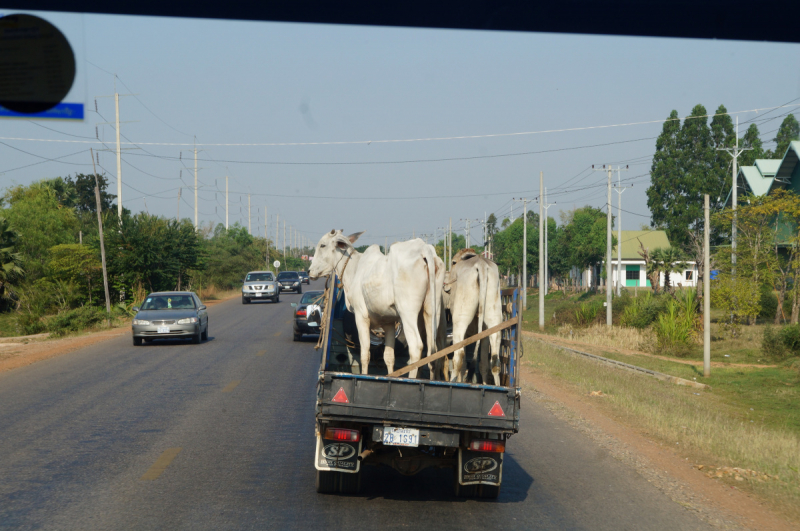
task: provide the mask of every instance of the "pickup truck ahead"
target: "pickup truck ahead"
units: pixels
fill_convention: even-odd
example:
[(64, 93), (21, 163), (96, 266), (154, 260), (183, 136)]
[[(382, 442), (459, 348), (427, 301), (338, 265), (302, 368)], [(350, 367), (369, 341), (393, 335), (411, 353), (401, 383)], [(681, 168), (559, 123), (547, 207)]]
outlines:
[[(322, 353), (317, 388), (316, 415), (316, 490), (321, 493), (355, 493), (362, 489), (362, 466), (375, 465), (388, 466), (405, 475), (413, 475), (428, 467), (449, 469), (453, 475), (455, 495), (465, 497), (497, 498), (502, 481), (503, 457), (508, 438), (519, 430), (520, 389), (517, 371), (520, 356), (520, 322), (517, 311), (518, 291), (514, 288), (501, 291), (505, 328), (501, 333), (501, 386), (478, 383), (480, 376), (470, 346), (466, 349), (469, 369), (465, 383), (427, 380), (427, 365), (421, 368), (416, 379), (388, 376), (382, 353), (382, 338), (372, 337), (369, 373), (361, 375), (360, 352), (353, 314), (346, 310), (343, 291), (338, 289), (335, 277), (328, 290), (323, 314), (330, 317), (323, 320), (319, 345)], [(407, 365), (408, 356), (401, 341), (396, 341), (396, 368)]]

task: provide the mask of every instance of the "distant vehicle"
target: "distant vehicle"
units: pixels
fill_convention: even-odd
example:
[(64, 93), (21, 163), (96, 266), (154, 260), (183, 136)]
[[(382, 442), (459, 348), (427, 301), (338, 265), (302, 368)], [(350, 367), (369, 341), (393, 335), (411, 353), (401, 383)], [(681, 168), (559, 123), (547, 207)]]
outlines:
[(310, 279), (309, 275), (307, 271), (300, 271), (298, 273), (301, 278), (301, 281), (305, 283), (306, 284), (310, 284)]
[(153, 339), (186, 338), (191, 339), (193, 343), (198, 344), (204, 340), (208, 340), (209, 325), (207, 308), (195, 293), (186, 291), (178, 292), (155, 292), (147, 296), (142, 306), (132, 308), (137, 313), (132, 323), (133, 346), (141, 346), (143, 341), (150, 343)]
[(286, 271), (278, 273), (277, 279), (280, 291), (293, 291), (299, 294), (302, 293), (301, 277), (296, 271)]
[(242, 292), (242, 304), (249, 304), (252, 299), (270, 299), (274, 302), (279, 302), (280, 287), (272, 272), (268, 271), (254, 271), (248, 273), (243, 281)]
[(294, 341), (300, 340), (304, 334), (318, 334), (320, 330), (320, 325), (322, 314), (322, 304), (324, 291), (309, 291), (304, 294), (299, 303), (291, 305), (295, 308), (294, 335)]

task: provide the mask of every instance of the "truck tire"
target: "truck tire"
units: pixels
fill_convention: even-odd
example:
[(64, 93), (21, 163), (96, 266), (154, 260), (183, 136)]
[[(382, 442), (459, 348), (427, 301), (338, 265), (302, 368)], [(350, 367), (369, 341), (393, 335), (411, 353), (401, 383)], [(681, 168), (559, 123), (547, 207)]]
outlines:
[(248, 304), (250, 303), (250, 299), (243, 297), (242, 298), (242, 304)]

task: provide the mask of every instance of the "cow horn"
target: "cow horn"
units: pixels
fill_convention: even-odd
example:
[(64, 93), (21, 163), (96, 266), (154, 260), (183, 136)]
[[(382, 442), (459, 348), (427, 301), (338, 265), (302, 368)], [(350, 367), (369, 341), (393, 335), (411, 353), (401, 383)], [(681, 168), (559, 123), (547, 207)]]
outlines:
[(336, 229), (332, 229), (330, 233), (332, 235), (334, 235), (336, 231), (334, 230)]

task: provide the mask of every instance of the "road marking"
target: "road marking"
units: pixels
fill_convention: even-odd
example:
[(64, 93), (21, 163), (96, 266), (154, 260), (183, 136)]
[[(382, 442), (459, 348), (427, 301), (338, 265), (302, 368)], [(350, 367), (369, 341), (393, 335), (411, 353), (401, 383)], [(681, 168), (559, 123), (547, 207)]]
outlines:
[(154, 480), (158, 478), (171, 463), (177, 455), (181, 452), (182, 448), (178, 447), (179, 448), (172, 448), (165, 450), (145, 474), (139, 480)]
[(261, 350), (255, 355), (258, 356), (263, 356), (268, 352), (265, 350)]
[(279, 337), (281, 335), (281, 331), (278, 331), (275, 335), (274, 333), (274, 337)]
[(231, 381), (225, 388), (223, 388), (222, 392), (230, 392), (234, 390), (239, 384), (242, 380)]

